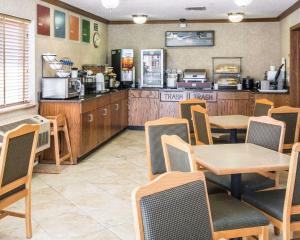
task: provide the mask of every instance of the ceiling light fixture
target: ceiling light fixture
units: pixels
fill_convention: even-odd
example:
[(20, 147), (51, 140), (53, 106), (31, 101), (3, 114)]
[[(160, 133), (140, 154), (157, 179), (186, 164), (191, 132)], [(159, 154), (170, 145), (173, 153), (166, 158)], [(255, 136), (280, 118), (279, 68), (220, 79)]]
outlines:
[(247, 6), (251, 4), (252, 0), (234, 0), (235, 4), (239, 6), (239, 7), (243, 7)]
[(119, 0), (101, 0), (103, 6), (108, 9), (113, 9), (118, 7), (119, 5)]
[(132, 15), (133, 21), (134, 23), (139, 24), (144, 24), (147, 20), (148, 16), (146, 15)]
[(236, 13), (228, 13), (228, 17), (231, 22), (236, 23), (241, 22), (244, 18), (244, 13), (238, 12)]

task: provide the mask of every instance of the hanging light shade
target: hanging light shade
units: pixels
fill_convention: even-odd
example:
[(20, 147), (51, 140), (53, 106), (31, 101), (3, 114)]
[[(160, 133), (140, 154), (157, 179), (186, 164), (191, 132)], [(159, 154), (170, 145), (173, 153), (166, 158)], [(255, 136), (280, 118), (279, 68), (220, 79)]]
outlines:
[(241, 22), (244, 18), (244, 13), (239, 13), (239, 12), (237, 13), (228, 13), (228, 17), (231, 22), (236, 23)]
[(119, 5), (119, 0), (100, 0), (102, 1), (102, 5), (106, 8), (109, 9), (113, 9), (118, 7)]
[(247, 6), (251, 4), (252, 0), (234, 0), (235, 4), (239, 6), (239, 7), (243, 7)]
[(147, 20), (148, 16), (146, 15), (132, 15), (133, 21), (134, 23), (139, 24), (144, 24)]

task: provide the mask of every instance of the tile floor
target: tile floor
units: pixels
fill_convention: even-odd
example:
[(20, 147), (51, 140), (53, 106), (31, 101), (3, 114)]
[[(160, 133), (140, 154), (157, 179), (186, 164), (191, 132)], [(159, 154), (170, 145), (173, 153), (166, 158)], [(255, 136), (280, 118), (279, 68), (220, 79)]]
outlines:
[[(126, 131), (121, 134), (95, 152), (75, 166), (65, 166), (61, 175), (35, 174), (33, 178), (32, 208), (33, 226), (33, 240), (106, 240), (135, 240), (130, 198), (132, 190), (136, 187), (147, 182), (146, 161), (146, 155), (143, 131)], [(12, 240), (25, 239), (25, 222), (21, 219), (8, 217), (1, 220), (0, 227), (0, 239), (7, 240)], [(11, 208), (15, 210), (23, 210), (23, 202), (20, 202)], [(275, 238), (272, 234), (270, 239), (283, 239), (281, 238)]]

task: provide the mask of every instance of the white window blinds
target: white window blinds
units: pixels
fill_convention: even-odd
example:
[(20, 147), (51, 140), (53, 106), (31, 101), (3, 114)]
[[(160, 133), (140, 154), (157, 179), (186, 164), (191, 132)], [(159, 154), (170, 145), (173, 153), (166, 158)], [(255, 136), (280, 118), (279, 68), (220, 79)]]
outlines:
[(29, 70), (29, 22), (25, 20), (20, 20), (15, 18), (0, 14), (0, 109), (29, 102), (29, 81), (30, 77)]

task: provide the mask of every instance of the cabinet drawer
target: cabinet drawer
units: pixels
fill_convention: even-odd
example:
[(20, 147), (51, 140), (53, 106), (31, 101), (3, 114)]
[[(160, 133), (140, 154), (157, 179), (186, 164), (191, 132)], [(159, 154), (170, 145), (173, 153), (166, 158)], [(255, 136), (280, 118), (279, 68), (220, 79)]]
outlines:
[(159, 97), (159, 92), (157, 91), (140, 90), (130, 90), (129, 93), (129, 97), (132, 98), (151, 98), (158, 99)]
[(110, 101), (110, 95), (108, 94), (109, 95), (105, 95), (98, 98), (97, 103), (97, 107), (100, 108), (104, 106), (109, 105)]
[(125, 98), (126, 96), (126, 91), (119, 91), (121, 92), (116, 92), (111, 94), (111, 103), (119, 101)]
[(231, 100), (236, 100), (234, 99), (241, 100), (245, 100), (249, 99), (249, 92), (218, 92), (218, 99)]
[(97, 104), (98, 100), (96, 98), (94, 99), (87, 100), (82, 102), (81, 107), (81, 113), (84, 113), (92, 111), (96, 109), (97, 108)]

